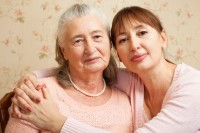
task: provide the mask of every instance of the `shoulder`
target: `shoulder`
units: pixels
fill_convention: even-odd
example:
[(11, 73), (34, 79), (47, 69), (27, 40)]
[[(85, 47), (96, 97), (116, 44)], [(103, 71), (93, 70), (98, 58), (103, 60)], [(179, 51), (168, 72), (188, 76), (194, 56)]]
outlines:
[(196, 91), (200, 91), (200, 71), (192, 67), (185, 64), (178, 64), (174, 74), (174, 80), (173, 78), (172, 84), (171, 86), (178, 89), (179, 88), (189, 88), (191, 90), (192, 88), (198, 90)]
[(49, 76), (51, 77), (47, 77), (39, 78), (40, 81), (44, 83), (47, 87), (54, 88), (54, 87), (58, 88), (56, 87), (61, 87), (56, 77), (57, 76)]
[(119, 105), (123, 106), (125, 109), (125, 107), (128, 108), (130, 107), (130, 103), (129, 98), (126, 94), (118, 89), (117, 89), (113, 87), (111, 87), (112, 91), (112, 97), (116, 104), (117, 103)]
[(40, 80), (44, 82), (57, 82), (57, 80), (55, 76), (51, 76), (47, 77), (43, 77), (37, 78)]
[(112, 95), (115, 97), (120, 98), (118, 99), (122, 98), (124, 99), (128, 98), (128, 97), (125, 92), (122, 91), (116, 88), (112, 87), (111, 86), (112, 91)]
[(58, 94), (62, 93), (63, 88), (58, 82), (56, 77), (54, 76), (50, 76), (52, 77), (48, 77), (40, 78), (38, 79), (46, 85), (46, 89), (48, 89), (48, 90), (53, 97), (57, 97)]
[(195, 87), (196, 89), (200, 90), (200, 71), (192, 67), (185, 64), (179, 64), (176, 69), (174, 73), (174, 77), (172, 83), (171, 88), (174, 87), (172, 88), (177, 88), (190, 87), (190, 89)]
[(185, 80), (186, 82), (190, 81), (188, 82), (195, 81), (200, 81), (200, 71), (188, 65), (184, 64), (179, 64), (179, 66), (178, 64), (174, 75), (174, 79), (177, 80)]
[[(191, 106), (191, 107), (195, 105), (200, 107), (200, 101), (198, 100), (200, 96), (200, 71), (197, 70), (185, 64), (179, 64), (176, 69), (175, 71), (174, 78), (172, 84), (169, 89), (166, 95), (165, 100), (169, 102), (170, 100), (171, 102), (173, 101), (180, 105), (180, 104), (186, 106)], [(179, 103), (180, 102), (182, 103)]]

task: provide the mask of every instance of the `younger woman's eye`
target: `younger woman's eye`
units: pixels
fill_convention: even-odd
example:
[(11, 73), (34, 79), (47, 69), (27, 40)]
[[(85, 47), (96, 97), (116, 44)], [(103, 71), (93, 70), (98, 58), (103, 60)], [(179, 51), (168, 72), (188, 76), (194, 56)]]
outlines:
[(123, 44), (127, 42), (129, 39), (127, 38), (123, 38), (119, 40), (119, 44)]
[(145, 31), (141, 31), (137, 34), (140, 36), (143, 36), (149, 32)]

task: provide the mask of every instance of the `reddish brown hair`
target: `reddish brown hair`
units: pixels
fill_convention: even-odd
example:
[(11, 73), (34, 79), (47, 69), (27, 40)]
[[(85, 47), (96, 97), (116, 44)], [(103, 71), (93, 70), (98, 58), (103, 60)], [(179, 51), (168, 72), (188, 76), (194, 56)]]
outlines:
[(161, 23), (158, 17), (150, 11), (146, 9), (136, 6), (130, 6), (132, 7), (127, 7), (120, 10), (115, 16), (112, 23), (111, 32), (111, 37), (114, 47), (115, 45), (116, 35), (120, 32), (125, 28), (125, 22), (129, 22), (133, 21), (143, 23), (148, 25), (155, 29), (160, 33), (163, 31), (163, 28)]

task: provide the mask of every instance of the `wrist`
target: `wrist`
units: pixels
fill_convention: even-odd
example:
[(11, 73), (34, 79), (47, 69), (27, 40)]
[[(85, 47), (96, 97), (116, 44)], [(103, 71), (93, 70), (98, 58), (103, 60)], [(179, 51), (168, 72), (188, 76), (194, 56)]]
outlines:
[(60, 114), (57, 116), (57, 120), (53, 121), (52, 131), (51, 129), (51, 131), (55, 133), (60, 133), (61, 130), (64, 124), (67, 119), (67, 117)]

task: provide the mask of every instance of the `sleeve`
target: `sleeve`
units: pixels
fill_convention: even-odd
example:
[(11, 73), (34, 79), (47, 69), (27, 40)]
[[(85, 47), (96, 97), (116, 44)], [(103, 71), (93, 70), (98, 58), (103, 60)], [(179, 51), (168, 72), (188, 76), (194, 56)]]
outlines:
[(31, 133), (39, 133), (39, 129), (35, 126), (31, 124), (30, 123), (23, 120), (17, 119), (18, 118), (13, 118), (11, 117), (8, 122), (5, 130), (5, 133), (24, 133), (22, 132)]
[(34, 71), (32, 72), (38, 77), (36, 78), (41, 78), (55, 76), (57, 72), (58, 68), (54, 67), (50, 68), (48, 68)]
[(149, 122), (145, 123), (143, 127), (135, 131), (135, 133), (165, 133), (195, 133), (199, 131), (200, 131), (200, 99), (199, 101), (200, 93), (200, 83), (199, 79), (195, 81), (194, 80), (189, 82), (185, 81), (183, 81), (179, 84), (174, 87), (174, 90), (167, 90), (169, 91), (166, 96), (164, 100), (163, 106), (160, 113), (151, 120)]
[(62, 128), (60, 133), (111, 133), (105, 130), (96, 128), (80, 122), (72, 118), (68, 118), (65, 122)]
[(117, 82), (112, 85), (112, 87), (116, 88), (124, 92), (129, 96), (130, 96), (131, 86), (132, 81), (134, 76), (133, 77), (133, 73), (130, 72), (123, 68), (120, 68), (118, 72), (117, 78)]

